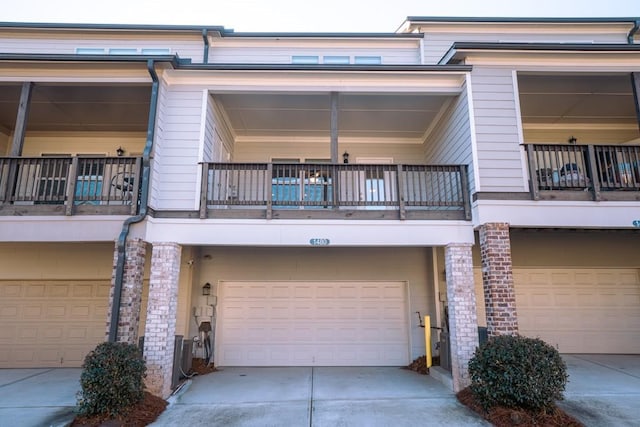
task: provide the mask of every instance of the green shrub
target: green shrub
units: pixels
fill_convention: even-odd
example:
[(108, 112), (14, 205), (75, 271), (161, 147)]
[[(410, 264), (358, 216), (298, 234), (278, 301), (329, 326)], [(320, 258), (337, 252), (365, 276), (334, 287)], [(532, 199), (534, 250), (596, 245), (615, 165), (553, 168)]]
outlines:
[(495, 406), (500, 406), (538, 411), (544, 411), (553, 407), (556, 400), (562, 400), (567, 379), (566, 366), (557, 350), (542, 340), (516, 336), (505, 335), (494, 337), (478, 348), (469, 363), (469, 371), (472, 383), (470, 388), (474, 396), (486, 410)]
[(114, 343), (106, 342), (100, 344), (85, 357), (80, 380), (81, 390), (78, 394), (77, 413), (82, 416), (105, 415), (114, 417), (125, 412), (127, 408), (140, 402), (144, 397), (144, 378), (146, 374), (146, 366), (137, 346), (125, 343)]

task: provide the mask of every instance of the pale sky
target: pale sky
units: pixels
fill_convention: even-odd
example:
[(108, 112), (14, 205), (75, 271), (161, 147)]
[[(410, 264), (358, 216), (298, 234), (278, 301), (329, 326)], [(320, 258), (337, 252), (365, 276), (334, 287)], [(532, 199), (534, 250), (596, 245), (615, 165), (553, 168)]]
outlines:
[(297, 32), (394, 32), (408, 16), (551, 17), (640, 17), (640, 0), (321, 0), (79, 0), (0, 0), (0, 21), (11, 22), (47, 22), (133, 24), (216, 25), (244, 32)]

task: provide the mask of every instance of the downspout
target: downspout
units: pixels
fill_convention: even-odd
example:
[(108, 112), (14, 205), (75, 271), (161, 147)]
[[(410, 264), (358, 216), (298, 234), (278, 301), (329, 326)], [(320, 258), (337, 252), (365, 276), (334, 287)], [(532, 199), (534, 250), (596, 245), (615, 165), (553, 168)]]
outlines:
[(202, 35), (204, 43), (203, 62), (205, 64), (207, 64), (209, 59), (209, 46), (210, 48), (208, 36), (208, 31), (205, 27), (205, 29), (202, 29)]
[(636, 33), (640, 30), (640, 20), (636, 20), (633, 27), (628, 34), (627, 38), (628, 44), (634, 44), (634, 37)]
[(116, 342), (118, 328), (122, 289), (124, 273), (124, 266), (126, 258), (126, 241), (132, 224), (141, 222), (147, 215), (150, 174), (150, 155), (153, 145), (155, 130), (157, 106), (158, 102), (159, 83), (157, 74), (154, 68), (154, 60), (147, 60), (147, 68), (152, 80), (152, 85), (146, 142), (142, 156), (142, 176), (140, 198), (140, 207), (137, 215), (127, 218), (124, 222), (117, 243), (117, 252), (118, 252), (114, 282), (114, 291), (108, 340), (110, 342)]

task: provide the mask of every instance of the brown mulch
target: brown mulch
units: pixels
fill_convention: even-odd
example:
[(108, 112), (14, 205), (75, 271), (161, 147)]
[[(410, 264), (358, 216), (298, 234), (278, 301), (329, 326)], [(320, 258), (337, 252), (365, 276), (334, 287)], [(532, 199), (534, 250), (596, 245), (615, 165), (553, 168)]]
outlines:
[[(126, 413), (113, 419), (105, 415), (89, 417), (76, 417), (70, 427), (143, 427), (148, 425), (155, 421), (165, 409), (167, 405), (166, 401), (145, 391), (145, 396), (142, 402), (128, 409)], [(206, 365), (202, 359), (194, 358), (192, 362), (192, 367), (188, 375), (204, 375), (218, 371), (213, 364)]]
[(421, 356), (417, 358), (416, 358), (411, 364), (406, 367), (408, 369), (424, 375), (430, 374), (429, 373), (429, 369), (427, 366), (426, 360), (426, 356)]
[(456, 396), (460, 402), (497, 427), (511, 427), (515, 426), (526, 427), (532, 426), (557, 427), (583, 427), (583, 424), (564, 412), (560, 408), (556, 407), (550, 413), (544, 413), (532, 412), (520, 409), (497, 407), (491, 408), (487, 413), (475, 399), (469, 387), (467, 387), (458, 393)]
[(104, 415), (89, 417), (76, 417), (70, 427), (143, 427), (148, 425), (157, 419), (157, 418), (165, 409), (167, 402), (161, 398), (153, 395), (146, 391), (144, 398), (140, 403), (135, 405), (128, 409), (126, 413), (119, 416), (114, 419)]
[(192, 366), (189, 372), (190, 375), (195, 374), (199, 375), (203, 375), (218, 371), (217, 370), (213, 363), (207, 365), (204, 363), (204, 359), (198, 358), (194, 358), (192, 361)]

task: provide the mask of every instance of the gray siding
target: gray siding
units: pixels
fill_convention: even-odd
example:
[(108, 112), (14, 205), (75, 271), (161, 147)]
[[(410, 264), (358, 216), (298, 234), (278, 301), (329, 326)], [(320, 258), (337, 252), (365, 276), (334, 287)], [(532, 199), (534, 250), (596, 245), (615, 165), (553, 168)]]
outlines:
[(158, 114), (157, 128), (158, 132), (154, 153), (152, 203), (153, 209), (176, 210), (193, 210), (199, 195), (196, 186), (199, 169), (199, 155), (203, 88), (199, 87), (173, 86), (162, 85)]
[(213, 114), (213, 119), (215, 124), (213, 136), (214, 140), (213, 151), (213, 157), (212, 161), (220, 162), (237, 161), (234, 157), (235, 143), (233, 133), (230, 126), (225, 118), (221, 105), (214, 99), (210, 97)]
[(215, 131), (214, 103), (213, 99), (210, 95), (207, 95), (207, 101), (205, 117), (204, 139), (203, 144), (203, 162), (210, 162), (215, 161), (214, 153)]
[(285, 40), (281, 44), (276, 41), (248, 43), (248, 40), (242, 40), (246, 43), (239, 43), (235, 40), (228, 41), (216, 41), (212, 44), (209, 54), (209, 63), (291, 63), (293, 55), (310, 56), (318, 56), (321, 64), (324, 56), (349, 56), (353, 64), (355, 56), (380, 56), (383, 64), (420, 64), (420, 46), (418, 41), (409, 42), (400, 39), (396, 44), (392, 41), (385, 41), (377, 46), (371, 41), (324, 40), (320, 42), (316, 40), (310, 40), (292, 44)]
[(441, 33), (435, 32), (430, 32), (426, 29), (424, 44), (424, 64), (437, 64), (452, 46), (454, 42), (483, 42), (487, 43), (502, 42), (527, 43), (627, 43), (626, 36), (622, 31), (615, 33), (594, 33), (587, 30), (580, 32), (563, 33), (553, 32), (553, 29), (543, 32), (544, 30), (537, 32), (524, 32), (512, 33), (502, 32), (498, 29), (493, 33), (480, 33), (446, 32)]
[(475, 187), (471, 141), (471, 132), (469, 118), (469, 112), (467, 91), (465, 87), (459, 96), (453, 99), (425, 142), (425, 162), (428, 164), (464, 164), (469, 166), (469, 181), (470, 189), (473, 193)]
[(519, 140), (515, 90), (513, 83), (512, 70), (508, 69), (475, 67), (472, 72), (472, 81), (473, 103), (478, 159), (478, 167), (481, 191), (523, 191), (524, 185), (522, 174), (523, 167)]
[(41, 31), (29, 33), (5, 30), (0, 32), (0, 53), (16, 53), (75, 54), (77, 48), (91, 48), (104, 49), (106, 55), (111, 48), (129, 48), (138, 49), (138, 53), (141, 53), (140, 49), (145, 48), (170, 49), (171, 55), (176, 53), (182, 58), (191, 58), (194, 63), (202, 62), (204, 45), (201, 35), (196, 33), (190, 34), (173, 34), (118, 32), (114, 33), (91, 31), (78, 32), (74, 31)]

